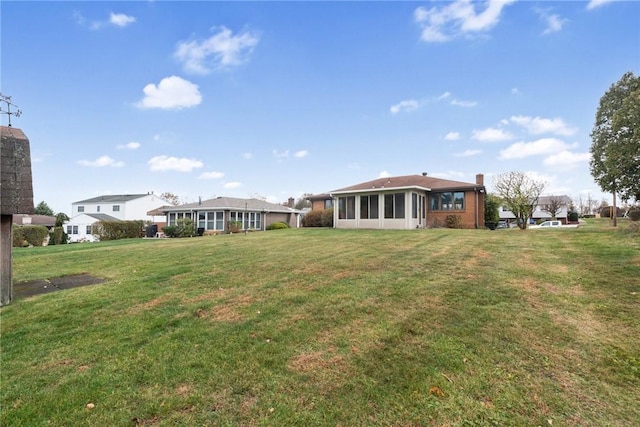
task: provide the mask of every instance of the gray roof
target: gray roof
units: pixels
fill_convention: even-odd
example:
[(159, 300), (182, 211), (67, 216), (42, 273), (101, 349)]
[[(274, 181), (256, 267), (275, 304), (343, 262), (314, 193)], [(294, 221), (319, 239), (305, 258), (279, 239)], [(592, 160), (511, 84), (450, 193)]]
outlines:
[(384, 177), (332, 191), (333, 194), (370, 191), (375, 190), (414, 188), (420, 188), (428, 191), (433, 190), (441, 191), (446, 190), (456, 190), (460, 191), (485, 188), (483, 185), (449, 180), (421, 175), (410, 175), (406, 176)]
[(267, 202), (263, 200), (253, 198), (249, 199), (234, 198), (228, 197), (218, 197), (213, 199), (203, 200), (199, 202), (185, 204), (177, 206), (168, 206), (163, 208), (163, 212), (172, 212), (210, 209), (221, 210), (244, 210), (266, 212), (298, 213), (300, 212), (287, 206)]
[(112, 216), (106, 214), (96, 213), (85, 213), (84, 215), (90, 216), (91, 217), (99, 221), (121, 221), (121, 220)]
[(549, 196), (540, 196), (538, 199), (538, 205), (540, 206), (550, 204), (551, 199), (556, 198), (554, 199), (559, 199), (561, 204), (567, 204), (567, 205), (571, 203), (571, 198), (565, 195), (557, 196), (551, 195)]
[(147, 196), (150, 194), (134, 194), (130, 195), (105, 195), (83, 200), (75, 202), (72, 204), (93, 203), (98, 203), (102, 202), (105, 203), (126, 202)]

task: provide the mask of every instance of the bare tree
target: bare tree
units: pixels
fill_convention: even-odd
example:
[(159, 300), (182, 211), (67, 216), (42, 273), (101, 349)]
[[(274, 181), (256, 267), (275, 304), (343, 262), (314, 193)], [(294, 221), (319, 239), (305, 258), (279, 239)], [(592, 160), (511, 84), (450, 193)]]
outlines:
[(504, 206), (513, 213), (517, 220), (518, 227), (523, 230), (527, 228), (527, 224), (538, 202), (539, 197), (545, 187), (545, 183), (532, 178), (524, 172), (513, 171), (497, 175), (494, 180), (495, 193), (502, 199)]
[(542, 206), (542, 210), (549, 213), (554, 221), (560, 212), (561, 212), (563, 203), (563, 198), (556, 196), (550, 196), (547, 201), (547, 203)]
[(165, 192), (160, 195), (160, 197), (168, 202), (172, 205), (177, 207), (180, 203), (179, 197), (173, 193), (169, 192)]

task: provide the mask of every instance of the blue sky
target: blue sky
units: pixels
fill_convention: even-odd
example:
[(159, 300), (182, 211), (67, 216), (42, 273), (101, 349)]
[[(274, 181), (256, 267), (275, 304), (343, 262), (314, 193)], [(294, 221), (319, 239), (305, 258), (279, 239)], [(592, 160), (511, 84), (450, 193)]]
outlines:
[(640, 72), (640, 1), (465, 1), (452, 2), (168, 2), (1, 2), (1, 91), (21, 107), (22, 116), (11, 121), (30, 137), (35, 201), (45, 200), (56, 212), (70, 212), (72, 202), (104, 194), (173, 192), (185, 203), (216, 196), (263, 197), (272, 202), (332, 190), (387, 175), (422, 174), (468, 182), (481, 172), (490, 191), (494, 175), (518, 169), (548, 182), (545, 193), (611, 199), (601, 193), (588, 172), (590, 134), (600, 96), (627, 71)]

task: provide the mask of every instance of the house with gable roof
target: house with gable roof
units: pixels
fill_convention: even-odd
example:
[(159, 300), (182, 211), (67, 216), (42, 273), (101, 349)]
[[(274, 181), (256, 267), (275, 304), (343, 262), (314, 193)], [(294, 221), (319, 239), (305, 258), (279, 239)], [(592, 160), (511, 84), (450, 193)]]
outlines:
[(94, 241), (98, 240), (92, 233), (92, 226), (100, 221), (128, 221), (133, 220), (154, 221), (158, 218), (148, 213), (154, 210), (166, 205), (167, 201), (152, 193), (145, 194), (105, 195), (83, 200), (72, 203), (72, 214), (70, 220), (63, 224), (69, 242)]
[(229, 231), (229, 221), (238, 222), (239, 229), (243, 231), (254, 231), (265, 230), (271, 224), (277, 222), (287, 223), (292, 229), (300, 226), (300, 211), (293, 208), (290, 200), (289, 205), (281, 205), (254, 198), (246, 199), (226, 197), (215, 198), (177, 206), (166, 206), (160, 209), (167, 215), (167, 222), (169, 226), (176, 225), (177, 220), (184, 218), (189, 218), (195, 223), (199, 231), (206, 232), (223, 233)]
[(321, 194), (309, 196), (307, 199), (312, 202), (312, 210), (319, 210), (334, 207), (334, 228), (387, 229), (411, 229), (444, 226), (449, 215), (456, 215), (460, 217), (462, 228), (484, 228), (484, 202), (486, 191), (483, 174), (476, 175), (476, 183), (461, 182), (431, 177), (424, 173), (420, 175), (411, 175), (379, 178)]

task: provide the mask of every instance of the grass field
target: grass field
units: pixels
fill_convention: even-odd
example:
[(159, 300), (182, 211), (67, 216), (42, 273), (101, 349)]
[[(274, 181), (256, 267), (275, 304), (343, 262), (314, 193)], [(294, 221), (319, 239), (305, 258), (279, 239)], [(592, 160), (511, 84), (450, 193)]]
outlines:
[(183, 426), (206, 425), (241, 426), (266, 425), (289, 426), (638, 426), (640, 413), (640, 235), (611, 229), (594, 219), (587, 226), (569, 230), (453, 230), (371, 231), (319, 229), (286, 230), (185, 239), (136, 240), (14, 250), (14, 277), (16, 281), (86, 273), (106, 279), (105, 283), (18, 300), (1, 309), (0, 426)]

